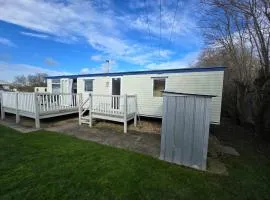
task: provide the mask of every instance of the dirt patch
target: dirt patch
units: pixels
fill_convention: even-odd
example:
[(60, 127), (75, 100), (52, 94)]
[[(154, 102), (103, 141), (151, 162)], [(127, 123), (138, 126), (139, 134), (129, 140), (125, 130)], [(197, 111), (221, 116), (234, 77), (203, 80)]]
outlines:
[(150, 120), (145, 118), (141, 118), (138, 122), (138, 126), (137, 127), (131, 126), (130, 129), (131, 130), (142, 132), (146, 132), (156, 134), (160, 134), (161, 132), (161, 126), (162, 122), (161, 119), (152, 119)]
[[(134, 126), (133, 121), (129, 121), (128, 126), (128, 132), (131, 131), (139, 132), (143, 133), (160, 134), (161, 130), (161, 120), (159, 119), (151, 119), (143, 118), (139, 120), (138, 121), (137, 127)], [(114, 122), (110, 121), (100, 120), (94, 120), (93, 125), (94, 127), (104, 129), (112, 129), (120, 133), (123, 133), (123, 123)]]

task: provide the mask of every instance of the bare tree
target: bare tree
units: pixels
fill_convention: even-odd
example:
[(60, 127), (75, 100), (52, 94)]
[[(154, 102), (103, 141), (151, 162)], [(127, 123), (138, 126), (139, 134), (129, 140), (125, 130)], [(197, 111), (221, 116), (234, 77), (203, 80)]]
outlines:
[[(265, 123), (265, 113), (268, 109), (269, 105), (266, 103), (269, 98), (268, 91), (270, 91), (269, 53), (270, 43), (270, 22), (269, 11), (270, 13), (269, 1), (263, 0), (209, 0), (205, 1), (202, 1), (203, 9), (206, 11), (202, 23), (202, 29), (207, 42), (216, 51), (220, 51), (222, 49), (227, 57), (226, 64), (229, 70), (230, 74), (227, 78), (233, 82), (236, 87), (237, 105), (238, 113), (245, 117), (240, 121), (248, 121), (252, 123), (256, 122), (260, 126)], [(244, 113), (252, 107), (253, 108), (252, 112)], [(253, 114), (251, 122), (249, 115)]]
[(41, 86), (46, 86), (45, 76), (46, 78), (47, 74), (43, 73), (38, 73), (34, 75), (28, 75), (27, 80), (28, 78), (28, 82), (30, 86), (39, 87), (37, 86), (43, 87)]
[(268, 76), (270, 72), (269, 50), (270, 46), (270, 5), (269, 1), (263, 0), (250, 0), (242, 1), (230, 0), (231, 7), (237, 12), (241, 13), (245, 17), (246, 29), (248, 30), (250, 37), (250, 42), (255, 44), (260, 61), (261, 65), (263, 68), (263, 72), (265, 76)]
[(41, 87), (46, 86), (46, 82), (45, 77), (48, 75), (44, 73), (38, 73), (34, 75), (28, 75), (27, 77), (23, 75), (19, 76), (16, 76), (14, 80), (14, 85), (16, 85), (17, 89), (20, 91), (25, 91), (30, 92), (34, 91), (34, 87)]
[(232, 105), (227, 107), (231, 107), (233, 111), (228, 111), (231, 113), (235, 113), (236, 117), (242, 124), (247, 123), (252, 123), (251, 111), (248, 109), (249, 107), (247, 99), (248, 94), (252, 89), (252, 85), (256, 72), (254, 64), (254, 48), (250, 43), (247, 34), (246, 25), (244, 21), (244, 16), (240, 15), (233, 10), (221, 5), (220, 1), (207, 1), (206, 5), (207, 15), (204, 16), (202, 26), (206, 40), (210, 47), (211, 51), (208, 50), (208, 56), (206, 60), (209, 63), (209, 58), (216, 59), (223, 62), (221, 64), (227, 67), (225, 74), (224, 89), (224, 94), (229, 94), (230, 98), (224, 95), (223, 104)]
[(21, 86), (26, 86), (27, 84), (27, 77), (23, 76), (25, 75), (19, 75), (21, 76), (16, 76), (14, 79), (14, 83), (13, 81), (14, 85)]

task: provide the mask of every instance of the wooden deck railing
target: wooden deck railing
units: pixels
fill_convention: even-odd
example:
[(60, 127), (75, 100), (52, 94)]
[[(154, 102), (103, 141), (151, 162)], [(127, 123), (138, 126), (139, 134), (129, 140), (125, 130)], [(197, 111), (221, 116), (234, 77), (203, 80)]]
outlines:
[(110, 115), (124, 116), (125, 112), (128, 115), (133, 113), (136, 112), (136, 108), (135, 100), (136, 96), (134, 95), (91, 95), (90, 97), (92, 102), (91, 109), (92, 113), (100, 113)]
[[(127, 126), (127, 121), (134, 118), (134, 122), (136, 126), (137, 112), (137, 104), (136, 95), (94, 95), (90, 94), (88, 98), (83, 101), (81, 101), (79, 108), (79, 124), (83, 123), (84, 118), (85, 119), (85, 123), (89, 123), (89, 126), (92, 126), (92, 118), (98, 118), (122, 122), (124, 122), (124, 132), (126, 132)], [(84, 116), (84, 112), (85, 114), (87, 110), (88, 112), (89, 113), (87, 117)]]
[(79, 101), (78, 94), (60, 94), (42, 93), (38, 93), (36, 94), (39, 108), (40, 113), (45, 113), (53, 111), (58, 111), (67, 109), (78, 108), (79, 104)]
[(57, 116), (72, 112), (78, 112), (79, 102), (79, 94), (66, 94), (60, 93), (62, 94), (41, 93), (19, 92), (0, 92), (1, 108), (1, 118), (4, 119), (5, 117), (5, 112), (8, 112), (16, 114), (16, 122), (18, 123), (20, 120), (20, 116), (25, 116), (36, 119), (36, 127), (40, 127), (39, 120), (42, 118)]
[(91, 107), (92, 112), (99, 113), (107, 114), (112, 115), (123, 115), (124, 112), (123, 97), (116, 95), (91, 95), (90, 98), (92, 98), (92, 109)]

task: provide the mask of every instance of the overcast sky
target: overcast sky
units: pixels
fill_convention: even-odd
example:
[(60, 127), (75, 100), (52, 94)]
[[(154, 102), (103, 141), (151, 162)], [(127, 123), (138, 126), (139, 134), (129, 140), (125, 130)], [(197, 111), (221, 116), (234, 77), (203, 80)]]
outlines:
[(102, 72), (105, 60), (110, 60), (111, 66), (111, 71), (127, 71), (157, 69), (180, 68), (187, 67), (194, 62), (203, 46), (203, 42), (198, 27), (198, 17), (196, 17), (198, 1), (161, 0), (161, 5), (159, 0), (83, 0), (0, 0), (0, 80), (12, 80), (16, 75), (29, 74), (40, 72), (44, 72), (50, 75), (92, 73)]

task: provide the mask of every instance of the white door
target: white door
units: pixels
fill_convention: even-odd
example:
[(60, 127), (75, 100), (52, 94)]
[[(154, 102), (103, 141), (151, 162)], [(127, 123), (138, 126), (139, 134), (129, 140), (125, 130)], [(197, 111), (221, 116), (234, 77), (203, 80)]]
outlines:
[[(122, 82), (121, 78), (117, 77), (111, 79), (112, 82), (111, 87), (111, 94), (114, 95), (118, 95), (120, 96), (121, 94), (121, 80)], [(122, 110), (123, 99), (122, 101), (121, 98), (122, 97), (115, 96), (113, 96), (112, 99), (111, 104), (111, 108), (114, 109), (118, 110)]]
[(62, 101), (62, 105), (66, 105), (67, 106), (71, 105), (72, 101), (72, 84), (73, 80), (71, 79), (61, 79), (61, 90), (62, 96), (61, 94)]

